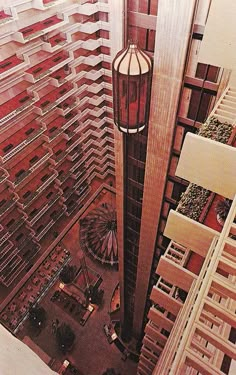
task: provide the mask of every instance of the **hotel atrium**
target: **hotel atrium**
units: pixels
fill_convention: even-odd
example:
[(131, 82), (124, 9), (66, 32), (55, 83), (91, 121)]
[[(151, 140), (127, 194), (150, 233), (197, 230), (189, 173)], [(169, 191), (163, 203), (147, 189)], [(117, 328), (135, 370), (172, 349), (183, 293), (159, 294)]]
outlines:
[[(233, 0), (5, 0), (0, 3), (0, 310), (0, 373), (4, 375), (48, 375), (53, 374), (76, 375), (232, 375), (236, 373), (236, 264), (236, 29), (235, 25), (236, 5)], [(134, 70), (134, 55), (137, 60)]]

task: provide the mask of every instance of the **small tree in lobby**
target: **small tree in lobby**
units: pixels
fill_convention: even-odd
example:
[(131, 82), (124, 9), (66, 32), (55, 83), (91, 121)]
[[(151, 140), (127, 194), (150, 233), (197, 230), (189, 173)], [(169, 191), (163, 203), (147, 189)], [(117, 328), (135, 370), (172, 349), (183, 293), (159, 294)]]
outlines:
[(66, 265), (62, 270), (59, 275), (59, 279), (65, 284), (69, 284), (72, 283), (75, 278), (77, 269), (76, 270), (76, 266), (68, 265)]
[(57, 329), (56, 334), (56, 338), (58, 345), (58, 346), (62, 353), (66, 353), (72, 349), (74, 342), (76, 337), (72, 329), (68, 324), (64, 323), (62, 323)]
[(32, 326), (36, 328), (41, 328), (46, 319), (46, 313), (43, 307), (36, 306), (29, 308), (29, 321)]

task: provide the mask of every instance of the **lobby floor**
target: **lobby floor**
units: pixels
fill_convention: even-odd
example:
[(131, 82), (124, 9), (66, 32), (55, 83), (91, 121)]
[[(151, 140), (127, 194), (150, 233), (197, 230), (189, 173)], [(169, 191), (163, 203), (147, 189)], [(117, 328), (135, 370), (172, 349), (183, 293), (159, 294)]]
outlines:
[[(118, 274), (117, 270), (102, 265), (90, 258), (86, 256), (86, 264), (103, 278), (100, 288), (104, 289), (104, 299), (102, 305), (94, 310), (85, 325), (81, 326), (69, 313), (51, 301), (50, 298), (59, 285), (59, 281), (56, 282), (44, 299), (40, 302), (40, 306), (44, 307), (47, 313), (47, 320), (45, 328), (38, 334), (29, 329), (27, 320), (22, 330), (18, 334), (22, 340), (25, 335), (29, 335), (37, 345), (41, 348), (51, 357), (62, 362), (65, 358), (73, 363), (80, 371), (82, 375), (102, 375), (107, 368), (113, 368), (121, 375), (135, 375), (137, 370), (137, 364), (130, 360), (129, 358), (125, 361), (122, 360), (122, 354), (114, 343), (109, 344), (103, 330), (103, 325), (110, 323), (109, 313), (111, 300), (113, 292), (118, 282)], [(56, 343), (55, 338), (52, 332), (52, 320), (58, 319), (60, 323), (64, 322), (69, 324), (72, 328), (76, 335), (76, 342), (71, 352), (64, 356), (59, 352)], [(80, 248), (79, 241), (79, 222), (76, 222), (61, 241), (70, 252), (72, 256), (72, 263), (78, 267), (80, 266), (79, 255)], [(96, 203), (97, 206), (104, 202), (111, 203), (114, 199), (109, 191), (101, 195)], [(88, 210), (92, 209), (96, 206), (92, 204)]]

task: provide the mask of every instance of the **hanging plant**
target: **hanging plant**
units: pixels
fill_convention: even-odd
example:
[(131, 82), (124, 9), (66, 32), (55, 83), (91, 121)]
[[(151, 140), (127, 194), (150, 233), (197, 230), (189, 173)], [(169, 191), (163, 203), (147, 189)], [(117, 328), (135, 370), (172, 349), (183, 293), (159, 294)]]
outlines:
[(219, 200), (217, 203), (215, 209), (217, 215), (217, 219), (220, 224), (223, 225), (228, 215), (232, 202), (232, 201), (226, 198), (227, 199)]

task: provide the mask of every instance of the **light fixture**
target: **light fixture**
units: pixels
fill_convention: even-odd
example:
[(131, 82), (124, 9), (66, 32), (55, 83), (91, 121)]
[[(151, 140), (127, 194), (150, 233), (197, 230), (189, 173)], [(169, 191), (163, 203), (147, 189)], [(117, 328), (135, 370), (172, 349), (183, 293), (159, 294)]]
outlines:
[(123, 49), (118, 53), (113, 61), (112, 68), (113, 94), (113, 101), (114, 121), (119, 130), (128, 134), (140, 132), (144, 129), (148, 122), (150, 102), (151, 83), (152, 75), (152, 69), (153, 65), (151, 57), (134, 43), (129, 42), (127, 48)]

